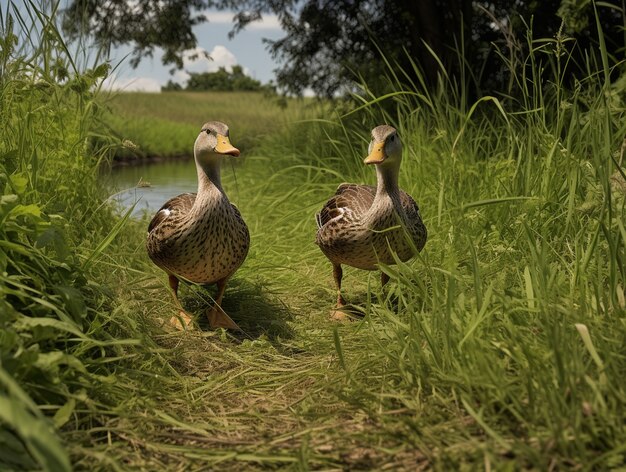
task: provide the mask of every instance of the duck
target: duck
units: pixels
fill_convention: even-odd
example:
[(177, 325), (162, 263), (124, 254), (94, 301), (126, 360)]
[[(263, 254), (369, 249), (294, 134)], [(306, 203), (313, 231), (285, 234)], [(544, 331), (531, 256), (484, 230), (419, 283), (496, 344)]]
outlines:
[[(399, 188), (398, 183), (403, 147), (396, 128), (388, 125), (380, 125), (371, 130), (371, 138), (364, 164), (375, 166), (377, 177), (377, 186), (349, 183), (341, 183), (335, 193), (316, 215), (317, 230), (315, 242), (333, 265), (333, 276), (337, 291), (336, 307), (331, 311), (331, 319), (346, 320), (346, 302), (342, 295), (341, 288), (343, 273), (342, 264), (359, 269), (371, 271), (379, 269), (379, 264), (393, 265), (397, 259), (404, 262), (415, 256), (425, 245), (427, 238), (427, 229), (423, 222), (418, 205), (410, 195)], [(381, 272), (381, 286), (385, 285), (390, 278), (386, 273)]]
[(246, 258), (250, 244), (249, 230), (238, 208), (230, 202), (222, 186), (220, 168), (225, 156), (240, 157), (240, 151), (230, 143), (228, 125), (217, 121), (209, 121), (203, 125), (194, 145), (194, 157), (198, 179), (197, 193), (184, 193), (167, 200), (149, 222), (146, 246), (149, 258), (168, 275), (170, 285), (179, 311), (169, 322), (179, 329), (192, 328), (192, 318), (183, 308), (178, 296), (178, 287), (181, 280), (203, 285), (217, 284), (217, 291), (212, 308), (206, 310), (211, 329), (221, 328), (239, 330), (238, 325), (222, 310), (221, 305), (227, 283)]

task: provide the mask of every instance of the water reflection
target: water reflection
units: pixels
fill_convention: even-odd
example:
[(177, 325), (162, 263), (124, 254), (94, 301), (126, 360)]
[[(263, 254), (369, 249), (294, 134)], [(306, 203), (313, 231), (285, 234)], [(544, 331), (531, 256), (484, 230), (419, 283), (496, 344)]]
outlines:
[(140, 216), (145, 212), (152, 213), (159, 209), (167, 199), (182, 193), (197, 191), (197, 177), (195, 165), (192, 159), (183, 158), (168, 160), (156, 163), (142, 165), (122, 166), (114, 168), (108, 176), (110, 189), (112, 188), (114, 195), (110, 198), (125, 210), (136, 203), (133, 213), (134, 216)]

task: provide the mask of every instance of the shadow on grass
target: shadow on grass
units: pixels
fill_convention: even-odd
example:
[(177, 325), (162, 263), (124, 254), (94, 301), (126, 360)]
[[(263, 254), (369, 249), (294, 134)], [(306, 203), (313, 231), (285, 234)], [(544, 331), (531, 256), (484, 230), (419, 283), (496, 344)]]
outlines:
[[(396, 282), (391, 281), (384, 287), (373, 287), (372, 291), (364, 290), (363, 287), (342, 289), (342, 294), (347, 304), (340, 311), (345, 312), (348, 317), (354, 321), (362, 320), (366, 316), (369, 304), (386, 305), (391, 311), (397, 313), (399, 309), (399, 297), (396, 292), (397, 288)], [(320, 288), (313, 293), (313, 297), (318, 300), (324, 300), (324, 304), (330, 314), (335, 311), (336, 292), (332, 289), (324, 288)]]
[[(271, 341), (292, 338), (294, 334), (293, 329), (287, 323), (295, 318), (288, 307), (281, 301), (279, 297), (270, 293), (262, 286), (240, 279), (234, 279), (229, 282), (222, 303), (222, 308), (242, 329), (245, 333), (230, 333), (237, 339), (255, 339), (264, 335)], [(193, 294), (183, 298), (182, 302), (185, 309), (192, 313), (201, 330), (210, 330), (205, 314), (213, 305), (213, 298), (216, 294), (216, 286), (195, 286), (191, 288)]]

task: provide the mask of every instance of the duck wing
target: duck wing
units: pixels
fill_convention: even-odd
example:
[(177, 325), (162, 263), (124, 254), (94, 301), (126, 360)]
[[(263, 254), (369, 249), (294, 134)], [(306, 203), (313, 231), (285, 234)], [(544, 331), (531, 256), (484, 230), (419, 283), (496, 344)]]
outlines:
[(401, 205), (405, 212), (409, 221), (421, 220), (419, 208), (417, 204), (413, 198), (407, 193), (403, 191), (400, 191), (400, 201)]
[(184, 193), (172, 198), (165, 202), (161, 208), (156, 213), (149, 224), (148, 231), (149, 232), (160, 225), (169, 218), (173, 216), (179, 216), (188, 213), (194, 204), (196, 197), (196, 193)]
[(368, 211), (374, 200), (376, 193), (376, 188), (372, 186), (364, 185), (343, 183), (338, 187), (334, 196), (330, 198), (316, 216), (317, 228), (321, 228), (330, 221), (335, 218), (348, 214), (354, 219), (358, 219)]
[(400, 202), (406, 216), (407, 227), (417, 249), (419, 252), (423, 248), (426, 242), (428, 233), (427, 229), (422, 220), (419, 208), (416, 202), (410, 195), (403, 191), (400, 191)]

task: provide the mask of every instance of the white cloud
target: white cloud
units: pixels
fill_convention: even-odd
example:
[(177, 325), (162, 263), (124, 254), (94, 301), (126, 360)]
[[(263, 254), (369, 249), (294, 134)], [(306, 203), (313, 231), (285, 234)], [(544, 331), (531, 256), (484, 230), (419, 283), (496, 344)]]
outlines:
[[(277, 15), (262, 15), (262, 19), (257, 21), (253, 21), (246, 26), (246, 29), (255, 30), (278, 30), (282, 29)], [(205, 14), (205, 16), (210, 23), (219, 24), (234, 24), (234, 20), (235, 12), (212, 11)]]
[(264, 15), (260, 21), (256, 21), (249, 24), (246, 28), (253, 30), (283, 30), (279, 20), (278, 16), (274, 15)]
[(228, 24), (232, 24), (233, 22), (234, 13), (232, 12), (216, 11), (212, 11), (205, 14), (204, 15), (209, 22), (209, 23), (224, 24), (224, 23)]
[(232, 71), (232, 66), (237, 65), (237, 60), (234, 54), (230, 51), (224, 46), (220, 45), (216, 45), (209, 54), (212, 60), (210, 64), (208, 72), (212, 72), (216, 71), (221, 67), (225, 67), (227, 71)]
[(103, 81), (102, 86), (103, 89), (108, 90), (123, 91), (128, 92), (132, 91), (153, 92), (153, 93), (161, 91), (161, 85), (157, 79), (145, 77), (118, 78), (116, 74), (111, 74)]
[[(176, 70), (172, 76), (167, 79), (185, 86), (190, 77), (189, 73), (217, 72), (220, 67), (224, 67), (227, 71), (231, 72), (233, 66), (237, 65), (238, 61), (235, 55), (223, 45), (216, 45), (210, 52), (201, 47), (188, 50), (183, 53), (183, 70)], [(125, 91), (161, 92), (161, 86), (165, 84), (165, 81), (160, 81), (156, 78), (144, 77), (119, 77), (117, 74), (113, 73), (103, 81), (102, 88), (106, 90)], [(248, 75), (251, 75), (250, 69), (243, 67), (243, 72)]]
[(171, 80), (182, 85), (184, 85), (190, 77), (188, 73), (183, 70), (176, 70), (173, 75)]
[(237, 65), (237, 57), (223, 45), (216, 45), (209, 53), (203, 48), (199, 47), (186, 51), (183, 55), (183, 65), (185, 70), (189, 72), (215, 72), (221, 67), (225, 67), (227, 71), (232, 71), (232, 66)]
[[(232, 71), (232, 66), (239, 64), (234, 54), (223, 45), (216, 45), (209, 53), (203, 48), (199, 47), (186, 51), (183, 55), (183, 62), (184, 70), (176, 71), (173, 76), (173, 81), (183, 84), (189, 79), (191, 73), (217, 72), (220, 67), (224, 67), (228, 72)], [(243, 70), (245, 74), (250, 75), (249, 68), (244, 67)]]

